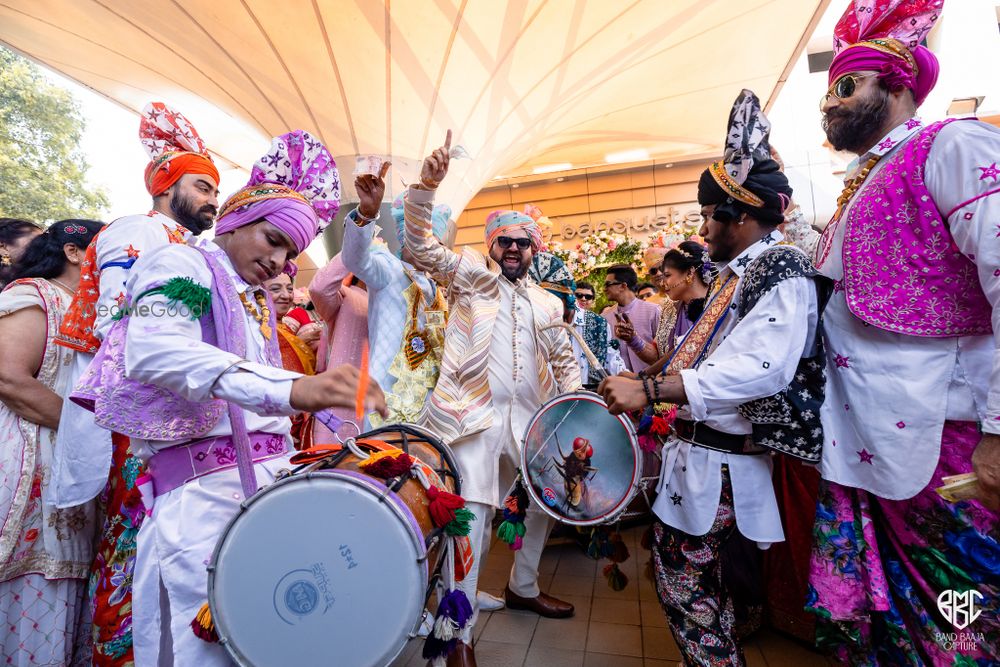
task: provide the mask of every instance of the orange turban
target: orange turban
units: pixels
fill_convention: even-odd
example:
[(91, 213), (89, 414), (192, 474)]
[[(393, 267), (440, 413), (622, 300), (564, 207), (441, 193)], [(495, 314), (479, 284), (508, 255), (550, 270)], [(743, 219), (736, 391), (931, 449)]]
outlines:
[(145, 182), (148, 192), (155, 197), (173, 185), (185, 174), (204, 174), (212, 177), (218, 186), (220, 175), (207, 151), (204, 143), (191, 123), (179, 112), (161, 102), (151, 102), (143, 109), (139, 132), (140, 140), (151, 160), (145, 171)]
[(185, 174), (204, 174), (212, 177), (217, 186), (220, 178), (218, 171), (210, 157), (198, 153), (186, 152), (171, 152), (163, 155), (149, 163), (145, 170), (145, 182), (147, 190), (154, 197), (162, 193), (174, 184)]

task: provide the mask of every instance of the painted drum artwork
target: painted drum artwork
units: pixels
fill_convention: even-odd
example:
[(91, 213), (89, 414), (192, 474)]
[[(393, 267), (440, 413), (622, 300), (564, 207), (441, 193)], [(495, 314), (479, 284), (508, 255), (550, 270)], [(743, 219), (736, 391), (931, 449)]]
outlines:
[(530, 422), (524, 437), (522, 451), (522, 472), (526, 487), (534, 503), (561, 522), (576, 525), (594, 525), (611, 522), (623, 512), (637, 491), (642, 467), (642, 455), (634, 428), (627, 417), (610, 415), (605, 402), (596, 394), (589, 392), (574, 392), (556, 396), (537, 411)]

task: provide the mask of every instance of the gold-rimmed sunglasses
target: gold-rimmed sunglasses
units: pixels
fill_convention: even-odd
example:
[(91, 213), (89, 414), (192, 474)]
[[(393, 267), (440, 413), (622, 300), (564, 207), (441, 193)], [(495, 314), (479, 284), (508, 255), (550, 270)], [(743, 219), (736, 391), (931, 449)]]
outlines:
[(838, 78), (830, 87), (820, 100), (820, 109), (823, 107), (831, 95), (842, 100), (847, 99), (854, 95), (858, 87), (860, 81), (876, 76), (876, 74), (863, 74), (851, 73)]

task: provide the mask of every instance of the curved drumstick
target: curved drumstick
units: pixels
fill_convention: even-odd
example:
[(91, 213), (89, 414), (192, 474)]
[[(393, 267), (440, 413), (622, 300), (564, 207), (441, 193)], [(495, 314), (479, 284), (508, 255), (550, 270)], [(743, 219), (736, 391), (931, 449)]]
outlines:
[(554, 328), (562, 328), (566, 330), (576, 339), (584, 353), (591, 367), (601, 380), (609, 376), (602, 365), (581, 335), (572, 325), (562, 322), (557, 322), (540, 328), (543, 331)]

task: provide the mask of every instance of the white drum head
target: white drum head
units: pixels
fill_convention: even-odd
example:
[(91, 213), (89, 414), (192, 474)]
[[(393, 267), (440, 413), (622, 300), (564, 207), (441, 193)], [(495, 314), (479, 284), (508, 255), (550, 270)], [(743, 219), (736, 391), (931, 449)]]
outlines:
[(353, 472), (323, 471), (289, 477), (258, 493), (229, 525), (216, 548), (209, 571), (209, 600), (217, 632), (229, 652), (241, 664), (262, 667), (291, 665), (306, 666), (380, 667), (389, 664), (400, 652), (421, 618), (427, 585), (424, 540), (408, 508), (393, 494), (383, 495), (386, 489), (373, 479)]

